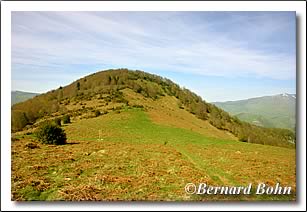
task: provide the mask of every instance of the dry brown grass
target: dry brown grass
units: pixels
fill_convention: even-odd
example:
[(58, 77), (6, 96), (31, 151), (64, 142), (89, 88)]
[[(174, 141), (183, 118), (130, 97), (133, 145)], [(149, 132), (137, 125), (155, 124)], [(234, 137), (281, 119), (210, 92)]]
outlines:
[[(133, 144), (117, 142), (103, 142), (93, 141), (89, 143), (81, 141), (77, 144), (61, 146), (42, 146), (38, 149), (29, 149), (25, 147), (26, 140), (22, 140), (13, 144), (12, 148), (14, 152), (12, 163), (12, 174), (13, 200), (24, 200), (30, 198), (23, 192), (29, 185), (34, 191), (44, 192), (49, 188), (56, 189), (52, 195), (53, 199), (72, 200), (163, 200), (190, 199), (191, 197), (186, 196), (183, 189), (185, 184), (191, 181), (196, 182), (213, 182), (206, 174), (195, 168), (193, 164), (185, 159), (183, 155), (170, 146), (159, 145), (155, 144)], [(84, 155), (85, 151), (90, 154)]]

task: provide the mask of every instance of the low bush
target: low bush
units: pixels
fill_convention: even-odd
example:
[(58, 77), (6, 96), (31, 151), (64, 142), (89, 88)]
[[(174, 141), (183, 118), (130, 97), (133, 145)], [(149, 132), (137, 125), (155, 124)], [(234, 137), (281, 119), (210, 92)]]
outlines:
[(54, 122), (57, 126), (61, 126), (61, 119), (60, 118), (56, 118), (54, 121)]
[(39, 127), (39, 128), (36, 133), (36, 136), (40, 142), (46, 144), (50, 144), (61, 145), (66, 143), (66, 134), (62, 128), (53, 123), (47, 123)]
[(95, 110), (95, 117), (97, 117), (101, 115), (101, 112), (99, 110)]

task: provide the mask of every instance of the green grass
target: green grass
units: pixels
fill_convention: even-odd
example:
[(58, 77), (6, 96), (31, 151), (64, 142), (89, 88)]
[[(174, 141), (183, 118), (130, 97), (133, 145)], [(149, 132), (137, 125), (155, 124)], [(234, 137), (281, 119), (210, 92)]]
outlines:
[(208, 138), (202, 135), (189, 130), (165, 126), (158, 125), (151, 122), (147, 114), (140, 109), (129, 109), (131, 110), (122, 112), (123, 114), (111, 113), (106, 116), (108, 117), (100, 117), (82, 120), (75, 124), (69, 125), (65, 128), (69, 136), (67, 137), (71, 140), (95, 140), (99, 139), (99, 130), (101, 130), (101, 135), (106, 136), (102, 139), (109, 141), (136, 142), (164, 144), (165, 141), (168, 144), (180, 144), (195, 143), (207, 145), (222, 145), (228, 143), (229, 141), (220, 139)]
[(250, 183), (256, 184), (260, 182), (271, 183), (279, 182), (286, 186), (295, 186), (295, 150), (286, 148), (244, 143), (236, 141), (210, 138), (187, 129), (164, 126), (153, 123), (142, 109), (126, 109), (118, 113), (114, 112), (94, 118), (80, 120), (67, 125), (64, 128), (67, 134), (69, 144), (61, 146), (50, 146), (42, 145), (36, 149), (25, 149), (24, 144), (28, 139), (17, 141), (13, 144), (13, 176), (12, 185), (14, 198), (18, 200), (168, 200), (176, 201), (181, 200), (276, 200), (284, 200), (295, 199), (295, 195), (274, 197), (270, 196), (250, 196), (246, 197), (218, 196), (197, 196), (185, 194), (184, 189), (185, 184), (191, 182), (196, 183), (205, 182), (211, 185), (246, 185)]

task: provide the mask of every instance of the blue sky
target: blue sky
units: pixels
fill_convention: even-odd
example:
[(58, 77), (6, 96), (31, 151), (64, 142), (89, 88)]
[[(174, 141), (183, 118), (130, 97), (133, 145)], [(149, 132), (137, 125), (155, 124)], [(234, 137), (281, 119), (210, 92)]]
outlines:
[(125, 68), (142, 70), (166, 77), (181, 85), (195, 92), (207, 101), (221, 101), (242, 99), (259, 96), (283, 93), (296, 93), (296, 57), (295, 12), (290, 12), (12, 12), (12, 90), (20, 90), (34, 92), (43, 92), (66, 85), (79, 78), (100, 70), (112, 68)]

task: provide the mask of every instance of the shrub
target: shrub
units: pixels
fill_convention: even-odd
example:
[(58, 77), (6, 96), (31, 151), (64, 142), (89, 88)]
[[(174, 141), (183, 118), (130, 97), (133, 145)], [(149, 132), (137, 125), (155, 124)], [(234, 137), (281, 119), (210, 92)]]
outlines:
[(242, 135), (239, 137), (239, 141), (244, 142), (248, 142), (248, 138), (246, 136)]
[(63, 118), (63, 124), (71, 123), (70, 116), (69, 115), (65, 115)]
[(61, 126), (61, 119), (60, 118), (56, 118), (54, 121), (54, 122), (57, 126)]
[(140, 88), (137, 88), (136, 92), (137, 90), (137, 93), (141, 93), (143, 91), (142, 87), (138, 87)]
[(139, 105), (135, 104), (136, 105), (132, 105), (132, 107), (137, 108), (144, 108), (144, 106), (143, 105)]
[(66, 143), (66, 135), (63, 129), (53, 123), (47, 123), (43, 125), (37, 130), (36, 135), (38, 139), (41, 143), (48, 144), (50, 144), (61, 145)]
[(101, 115), (101, 112), (99, 110), (95, 110), (95, 116), (97, 117)]
[(21, 140), (20, 139), (15, 137), (12, 137), (11, 140), (12, 142), (17, 141)]
[(24, 146), (27, 148), (32, 149), (39, 148), (39, 146), (35, 143), (32, 142), (28, 143)]

